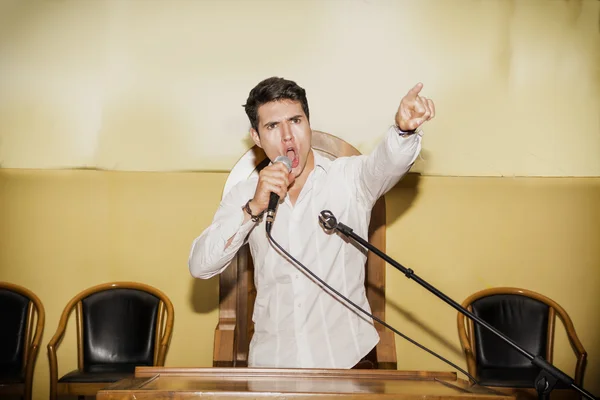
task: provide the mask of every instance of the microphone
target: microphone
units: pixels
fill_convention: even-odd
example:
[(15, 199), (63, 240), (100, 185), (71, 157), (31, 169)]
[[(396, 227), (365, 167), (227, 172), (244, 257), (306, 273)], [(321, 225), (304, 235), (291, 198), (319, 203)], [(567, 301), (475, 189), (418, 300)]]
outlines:
[[(279, 196), (275, 193), (271, 192), (268, 206), (266, 214), (266, 230), (268, 234), (271, 230), (272, 224), (274, 219), (275, 211), (279, 202)], [(285, 156), (278, 156), (273, 163), (281, 162), (288, 168), (288, 173), (291, 172), (292, 166), (291, 160)]]

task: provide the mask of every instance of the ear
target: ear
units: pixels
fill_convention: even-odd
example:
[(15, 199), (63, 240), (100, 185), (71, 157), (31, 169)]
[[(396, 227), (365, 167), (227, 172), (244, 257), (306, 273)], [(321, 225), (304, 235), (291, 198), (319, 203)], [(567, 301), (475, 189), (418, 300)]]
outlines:
[(251, 128), (250, 132), (252, 139), (256, 145), (260, 148), (262, 148), (261, 144), (260, 137), (259, 133), (253, 128)]

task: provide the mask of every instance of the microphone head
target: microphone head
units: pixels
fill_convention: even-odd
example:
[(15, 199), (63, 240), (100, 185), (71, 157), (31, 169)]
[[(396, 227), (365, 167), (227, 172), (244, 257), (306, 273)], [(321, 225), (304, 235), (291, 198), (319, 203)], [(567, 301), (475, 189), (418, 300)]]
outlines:
[(283, 155), (276, 157), (276, 158), (273, 163), (282, 162), (287, 168), (289, 173), (292, 169), (292, 163), (290, 159), (286, 156), (282, 156)]
[(322, 210), (319, 216), (319, 221), (324, 229), (327, 231), (331, 231), (335, 229), (337, 226), (337, 220), (336, 218), (331, 211), (327, 210)]

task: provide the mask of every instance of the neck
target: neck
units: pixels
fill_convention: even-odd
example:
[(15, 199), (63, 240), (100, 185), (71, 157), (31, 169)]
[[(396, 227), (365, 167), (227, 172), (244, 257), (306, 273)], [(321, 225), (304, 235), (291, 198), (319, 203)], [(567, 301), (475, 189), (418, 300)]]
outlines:
[(308, 177), (314, 168), (314, 154), (312, 148), (308, 154), (307, 161), (305, 166), (301, 174), (297, 176), (293, 183), (288, 190), (288, 194), (293, 205), (307, 180)]

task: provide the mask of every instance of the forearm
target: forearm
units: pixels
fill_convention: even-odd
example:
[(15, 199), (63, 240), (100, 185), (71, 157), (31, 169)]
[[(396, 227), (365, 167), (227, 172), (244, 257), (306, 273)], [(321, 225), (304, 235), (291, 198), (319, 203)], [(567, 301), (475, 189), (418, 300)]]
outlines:
[(392, 127), (387, 131), (383, 140), (366, 159), (359, 177), (359, 189), (366, 202), (373, 204), (377, 199), (388, 191), (409, 171), (419, 154), (421, 149), (422, 132), (419, 132), (407, 135), (400, 135), (396, 128)]
[(222, 272), (229, 264), (237, 252), (244, 243), (246, 238), (256, 224), (255, 222), (251, 221), (249, 216), (240, 209), (239, 212), (234, 212), (226, 216), (220, 216), (197, 238), (193, 242), (189, 257), (188, 264), (191, 275), (197, 278), (207, 279)]
[[(243, 213), (244, 217), (242, 222), (242, 226), (243, 226), (250, 221), (252, 217), (249, 213), (245, 212)], [(225, 250), (227, 250), (232, 244), (237, 235), (237, 233), (235, 234), (229, 238), (225, 246)]]

